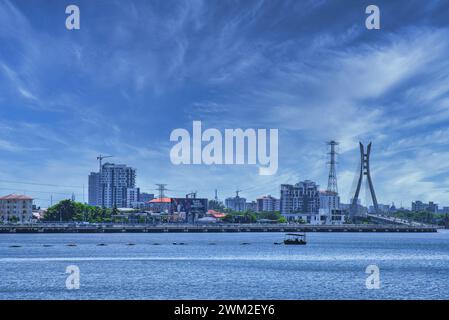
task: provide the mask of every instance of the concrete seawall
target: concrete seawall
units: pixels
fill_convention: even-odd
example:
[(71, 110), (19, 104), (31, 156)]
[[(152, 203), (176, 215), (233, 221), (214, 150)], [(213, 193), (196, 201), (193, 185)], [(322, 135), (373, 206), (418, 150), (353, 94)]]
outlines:
[(396, 233), (401, 232), (428, 232), (437, 232), (437, 227), (393, 225), (315, 225), (263, 225), (257, 224), (243, 225), (179, 225), (175, 224), (171, 225), (74, 225), (50, 225), (42, 224), (40, 225), (16, 225), (0, 226), (0, 234), (21, 233), (182, 233), (186, 232), (191, 233), (214, 232), (216, 233), (229, 232), (392, 232)]

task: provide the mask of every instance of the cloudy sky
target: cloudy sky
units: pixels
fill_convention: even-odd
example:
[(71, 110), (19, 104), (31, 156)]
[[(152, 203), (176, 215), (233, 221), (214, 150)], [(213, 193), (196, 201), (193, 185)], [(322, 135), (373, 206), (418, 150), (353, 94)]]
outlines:
[[(25, 193), (35, 196), (37, 204), (47, 207), (51, 194), (55, 202), (73, 193), (82, 201), (84, 184), (87, 202), (87, 175), (99, 167), (95, 157), (100, 153), (113, 155), (112, 161), (137, 167), (137, 182), (143, 191), (154, 192), (155, 183), (168, 183), (169, 195), (180, 196), (197, 189), (199, 196), (213, 197), (213, 189), (218, 188), (220, 198), (230, 197), (237, 188), (249, 199), (265, 194), (279, 195), (279, 185), (306, 179), (315, 180), (324, 190), (327, 185), (327, 140), (339, 140), (338, 186), (343, 202), (348, 202), (354, 189), (354, 179), (359, 162), (358, 141), (373, 143), (371, 164), (373, 179), (379, 202), (408, 206), (412, 200), (434, 201), (449, 207), (449, 1), (375, 1), (381, 12), (381, 30), (365, 29), (365, 8), (374, 1), (225, 0), (121, 1), (55, 1), (1, 0), (0, 5), (0, 194)], [(192, 120), (201, 120), (204, 128), (279, 128), (279, 169), (276, 175), (260, 176), (255, 165), (234, 166), (172, 165), (169, 156), (171, 131), (177, 128), (192, 129)], [(81, 29), (69, 31), (65, 27), (65, 7), (71, 3), (79, 5), (81, 13)]]

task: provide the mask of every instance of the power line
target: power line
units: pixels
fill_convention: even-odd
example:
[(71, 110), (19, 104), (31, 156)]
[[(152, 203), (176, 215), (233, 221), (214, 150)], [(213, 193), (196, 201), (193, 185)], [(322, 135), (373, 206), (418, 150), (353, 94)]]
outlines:
[[(66, 195), (72, 195), (73, 192), (62, 193), (62, 192), (43, 191), (31, 190), (22, 189), (10, 188), (4, 188), (0, 187), (1, 190), (15, 190), (20, 193), (43, 193), (47, 194)], [(75, 195), (83, 196), (82, 195), (82, 193), (75, 193)]]
[(29, 185), (44, 186), (56, 187), (69, 188), (83, 188), (83, 186), (73, 186), (61, 185), (51, 184), (47, 184), (32, 182), (23, 182), (7, 180), (1, 180), (0, 178), (0, 182), (10, 183), (21, 184)]

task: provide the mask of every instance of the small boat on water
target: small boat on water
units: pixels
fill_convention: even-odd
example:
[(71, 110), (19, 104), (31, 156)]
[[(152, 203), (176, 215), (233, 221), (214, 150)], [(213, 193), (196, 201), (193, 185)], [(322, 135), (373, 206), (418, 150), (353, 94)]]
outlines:
[(131, 246), (137, 245), (134, 243), (129, 243), (126, 245)]
[(99, 244), (96, 245), (98, 246), (105, 246), (107, 245), (103, 243), (99, 243)]
[(305, 233), (301, 234), (295, 234), (291, 233), (286, 235), (286, 239), (284, 240), (284, 244), (287, 245), (306, 245), (307, 243), (306, 239), (306, 235)]
[(71, 247), (76, 247), (77, 245), (73, 243), (69, 243), (71, 244), (67, 244), (66, 246)]
[(10, 245), (11, 248), (19, 248), (22, 246), (18, 245)]
[(251, 243), (246, 242), (242, 242), (241, 245), (249, 245)]

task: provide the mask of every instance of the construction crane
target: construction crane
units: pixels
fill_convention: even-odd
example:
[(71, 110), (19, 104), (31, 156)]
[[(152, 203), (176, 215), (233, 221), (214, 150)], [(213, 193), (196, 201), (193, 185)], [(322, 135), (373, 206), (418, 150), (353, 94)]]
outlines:
[(197, 191), (193, 191), (190, 193), (186, 194), (186, 198), (192, 198), (196, 199)]
[(99, 154), (101, 155), (97, 156), (97, 160), (99, 160), (99, 168), (100, 168), (99, 172), (101, 172), (102, 166), (102, 160), (106, 158), (110, 158), (114, 156), (108, 155), (110, 156), (106, 156)]

